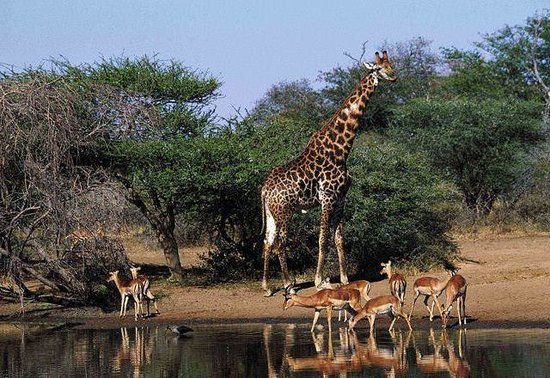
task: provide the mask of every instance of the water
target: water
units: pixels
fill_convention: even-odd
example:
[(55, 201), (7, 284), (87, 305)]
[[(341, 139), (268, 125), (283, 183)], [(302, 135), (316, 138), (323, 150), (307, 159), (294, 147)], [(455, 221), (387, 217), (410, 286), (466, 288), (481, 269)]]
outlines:
[(550, 377), (550, 329), (495, 329), (449, 330), (397, 331), (391, 334), (379, 329), (373, 338), (364, 328), (348, 334), (343, 327), (330, 334), (326, 330), (310, 334), (308, 325), (264, 325), (194, 326), (195, 331), (187, 337), (177, 337), (165, 331), (164, 327), (142, 327), (105, 330), (79, 330), (58, 328), (0, 324), (0, 371), (2, 377), (206, 377), (393, 377)]

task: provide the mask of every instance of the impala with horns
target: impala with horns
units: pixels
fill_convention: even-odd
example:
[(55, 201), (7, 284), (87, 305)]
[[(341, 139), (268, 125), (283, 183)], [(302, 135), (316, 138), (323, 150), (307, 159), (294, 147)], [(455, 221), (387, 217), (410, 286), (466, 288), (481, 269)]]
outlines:
[(326, 310), (329, 332), (332, 332), (331, 320), (333, 307), (339, 307), (341, 308), (345, 306), (350, 311), (360, 308), (360, 301), (361, 295), (359, 291), (354, 289), (346, 290), (341, 290), (323, 289), (309, 296), (304, 296), (296, 294), (292, 294), (289, 290), (285, 290), (284, 297), (283, 309), (286, 310), (291, 307), (295, 306), (309, 308), (313, 308), (315, 311), (311, 332), (313, 332), (321, 311)]

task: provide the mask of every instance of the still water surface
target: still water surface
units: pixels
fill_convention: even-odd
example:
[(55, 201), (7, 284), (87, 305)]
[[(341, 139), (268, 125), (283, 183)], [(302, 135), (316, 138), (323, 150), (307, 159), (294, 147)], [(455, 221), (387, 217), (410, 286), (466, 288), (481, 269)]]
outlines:
[(343, 327), (330, 334), (326, 330), (310, 334), (308, 325), (263, 325), (195, 326), (193, 333), (185, 337), (178, 337), (166, 332), (163, 327), (143, 327), (99, 330), (48, 329), (18, 325), (2, 324), (0, 328), (0, 371), (2, 377), (299, 377), (424, 377), (550, 377), (550, 329), (466, 330), (449, 330), (397, 331), (392, 334), (380, 329), (373, 338), (363, 328), (349, 334)]

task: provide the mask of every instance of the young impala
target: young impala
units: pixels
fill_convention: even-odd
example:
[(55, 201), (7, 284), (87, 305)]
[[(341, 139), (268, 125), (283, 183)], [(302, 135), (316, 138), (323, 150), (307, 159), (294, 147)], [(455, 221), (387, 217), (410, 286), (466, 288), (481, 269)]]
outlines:
[(463, 276), (459, 274), (454, 274), (449, 280), (446, 287), (446, 294), (445, 292), (446, 300), (445, 307), (442, 313), (442, 317), (443, 327), (445, 328), (447, 325), (452, 307), (453, 302), (456, 301), (457, 303), (457, 310), (459, 322), (459, 325), (466, 324), (465, 305), (467, 287), (467, 283)]
[(141, 297), (147, 301), (147, 316), (150, 317), (150, 302), (152, 301), (154, 305), (157, 314), (160, 314), (160, 311), (158, 309), (155, 297), (150, 290), (150, 282), (148, 278), (142, 275), (138, 275), (138, 271), (142, 269), (139, 267), (131, 267), (130, 269), (133, 280), (137, 280), (139, 282), (141, 291)]
[[(440, 279), (432, 277), (420, 277), (415, 281), (413, 286), (414, 296), (413, 304), (410, 311), (409, 315), (409, 319), (411, 318), (414, 307), (417, 300), (420, 295), (424, 295), (424, 303), (429, 313), (429, 318), (431, 322), (433, 319), (433, 313), (434, 305), (437, 304), (441, 317), (442, 315), (442, 310), (438, 298), (441, 294), (447, 285), (449, 279)], [(434, 298), (430, 308), (428, 304), (429, 297)]]
[(368, 317), (371, 333), (373, 332), (376, 315), (387, 314), (393, 319), (388, 330), (391, 331), (397, 318), (401, 317), (405, 319), (410, 330), (412, 330), (412, 328), (408, 318), (402, 310), (401, 302), (395, 295), (386, 295), (384, 296), (380, 296), (373, 298), (366, 303), (358, 312), (350, 310), (353, 316), (349, 323), (349, 329), (352, 330), (359, 320), (365, 317)]
[(340, 308), (346, 306), (349, 310), (350, 306), (353, 310), (360, 308), (360, 299), (361, 295), (359, 291), (354, 289), (348, 290), (338, 289), (334, 290), (328, 289), (323, 289), (309, 296), (303, 296), (296, 294), (292, 294), (287, 291), (284, 294), (284, 298), (283, 309), (286, 310), (291, 307), (296, 306), (309, 308), (313, 308), (315, 311), (311, 332), (313, 332), (321, 311), (326, 309), (329, 332), (332, 332), (331, 322), (332, 308), (336, 306)]
[(121, 296), (121, 301), (120, 318), (126, 315), (127, 304), (131, 295), (134, 301), (135, 318), (136, 322), (141, 314), (141, 290), (140, 283), (136, 280), (131, 280), (127, 283), (123, 283), (118, 275), (120, 271), (109, 272), (110, 275), (106, 282), (113, 281), (118, 289)]
[(407, 283), (405, 279), (401, 274), (397, 273), (392, 274), (392, 270), (391, 261), (386, 262), (388, 263), (380, 263), (383, 268), (380, 272), (381, 276), (382, 275), (386, 274), (389, 280), (389, 285), (391, 294), (395, 296), (400, 300), (401, 306), (403, 306)]
[[(358, 290), (360, 293), (362, 298), (366, 301), (370, 300), (370, 296), (368, 295), (370, 291), (371, 287), (370, 282), (365, 280), (359, 280), (350, 283), (338, 286), (336, 289), (350, 290), (353, 289)], [(335, 289), (331, 284), (329, 277), (322, 283), (321, 288), (331, 289)], [(338, 321), (342, 320), (341, 319), (341, 314), (343, 310), (342, 308), (338, 308), (339, 312), (338, 317)], [(344, 311), (344, 321), (347, 321), (347, 312)]]

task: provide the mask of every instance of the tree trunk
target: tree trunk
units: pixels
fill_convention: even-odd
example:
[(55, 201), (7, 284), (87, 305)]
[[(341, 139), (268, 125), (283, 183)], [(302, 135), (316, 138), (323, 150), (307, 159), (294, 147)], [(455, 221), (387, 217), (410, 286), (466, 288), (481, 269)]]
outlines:
[(166, 261), (171, 273), (171, 278), (178, 280), (182, 280), (184, 275), (179, 255), (178, 246), (177, 242), (174, 235), (173, 230), (165, 229), (156, 229), (156, 234), (160, 245), (163, 250)]
[(179, 255), (178, 246), (174, 233), (175, 225), (175, 218), (174, 207), (170, 205), (163, 206), (154, 191), (147, 192), (151, 199), (147, 205), (144, 199), (131, 186), (128, 182), (121, 180), (128, 190), (128, 200), (139, 208), (142, 213), (150, 223), (155, 232), (160, 245), (163, 250), (167, 265), (171, 273), (171, 278), (178, 280), (182, 279), (184, 275)]

